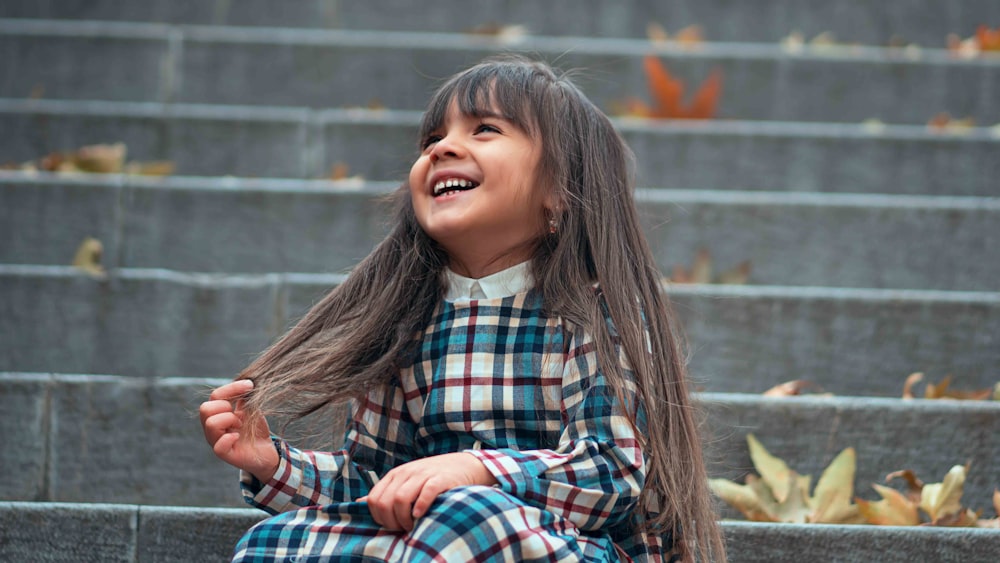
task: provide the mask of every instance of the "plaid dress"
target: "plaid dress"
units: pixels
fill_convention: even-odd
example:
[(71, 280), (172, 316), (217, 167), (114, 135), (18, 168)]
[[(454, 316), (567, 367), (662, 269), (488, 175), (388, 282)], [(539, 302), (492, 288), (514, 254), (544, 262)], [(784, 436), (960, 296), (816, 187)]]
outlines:
[[(530, 291), (509, 297), (440, 304), (424, 334), (416, 361), (393, 384), (371, 392), (365, 399), (354, 403), (344, 449), (335, 453), (299, 450), (276, 438), (281, 463), (267, 484), (244, 472), (241, 486), (248, 503), (276, 515), (252, 528), (237, 544), (235, 561), (629, 561), (660, 561), (659, 537), (634, 534), (634, 512), (644, 480), (645, 461), (636, 435), (598, 366), (593, 339), (560, 318), (545, 315), (540, 294)], [(460, 487), (441, 494), (409, 533), (384, 530), (371, 517), (366, 505), (357, 501), (391, 468), (418, 458), (462, 451), (474, 454), (495, 477), (499, 485)], [(634, 388), (629, 388), (625, 400), (634, 401)], [(646, 425), (640, 412), (639, 430)]]

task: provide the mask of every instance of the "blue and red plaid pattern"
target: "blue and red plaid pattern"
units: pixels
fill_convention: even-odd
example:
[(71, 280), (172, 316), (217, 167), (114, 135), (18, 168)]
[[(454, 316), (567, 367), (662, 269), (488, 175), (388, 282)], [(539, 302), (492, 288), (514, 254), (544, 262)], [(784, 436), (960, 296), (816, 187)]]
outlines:
[[(563, 560), (616, 561), (630, 557), (638, 561), (660, 560), (659, 538), (634, 535), (634, 512), (644, 480), (645, 461), (637, 435), (598, 365), (594, 343), (590, 336), (562, 319), (545, 315), (540, 294), (530, 291), (509, 297), (440, 304), (423, 336), (414, 365), (402, 370), (395, 382), (354, 403), (343, 451), (330, 453), (299, 450), (276, 439), (281, 461), (274, 477), (265, 484), (244, 473), (241, 480), (247, 502), (278, 516), (255, 526), (239, 544), (237, 558), (244, 561), (271, 561), (288, 556), (310, 554), (322, 560), (387, 560), (495, 561)], [(431, 513), (420, 519), (411, 533), (385, 532), (372, 520), (364, 504), (352, 501), (362, 496), (390, 469), (413, 459), (465, 450), (479, 458), (498, 480), (497, 487), (463, 487), (440, 495)], [(628, 387), (624, 399), (631, 404), (636, 400), (634, 386)], [(545, 556), (527, 555), (543, 545)], [(644, 417), (638, 417), (639, 432), (644, 431)], [(628, 363), (620, 352), (620, 360), (628, 373)]]

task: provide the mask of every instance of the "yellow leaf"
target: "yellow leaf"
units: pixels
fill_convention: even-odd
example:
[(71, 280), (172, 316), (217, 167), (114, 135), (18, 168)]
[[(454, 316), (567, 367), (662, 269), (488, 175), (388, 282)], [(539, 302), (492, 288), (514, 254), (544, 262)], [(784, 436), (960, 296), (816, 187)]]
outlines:
[(953, 515), (962, 510), (960, 502), (963, 491), (964, 482), (966, 477), (966, 467), (957, 464), (951, 468), (941, 483), (925, 484), (922, 490), (920, 506), (930, 517), (933, 522), (948, 516)]
[(789, 476), (788, 495), (786, 499), (778, 503), (776, 514), (780, 522), (795, 523), (808, 523), (811, 511), (808, 502), (808, 491), (811, 480), (809, 476), (799, 476), (793, 470)]
[(173, 174), (176, 167), (174, 163), (170, 161), (151, 161), (149, 162), (130, 162), (125, 166), (124, 171), (127, 174), (147, 176), (168, 176)]
[(775, 521), (763, 509), (761, 501), (751, 486), (747, 485), (741, 485), (725, 479), (710, 479), (709, 484), (713, 493), (725, 502), (737, 509), (750, 521), (771, 522)]
[(73, 165), (81, 171), (96, 173), (120, 173), (123, 169), (127, 150), (124, 143), (119, 142), (114, 144), (103, 144), (80, 147), (73, 156)]
[(841, 523), (846, 520), (857, 520), (858, 514), (857, 508), (851, 502), (856, 469), (856, 454), (854, 448), (846, 448), (828, 465), (817, 482), (812, 499), (813, 512), (810, 518), (810, 522)]
[(99, 240), (92, 237), (87, 237), (79, 246), (75, 254), (72, 265), (96, 277), (104, 277), (106, 273), (100, 262), (103, 254), (103, 245)]
[(777, 502), (782, 503), (788, 498), (793, 481), (792, 472), (785, 462), (769, 453), (751, 432), (747, 438), (751, 458), (755, 467), (763, 480), (770, 488)]
[(861, 498), (856, 499), (859, 510), (869, 524), (878, 525), (911, 526), (921, 524), (917, 506), (898, 491), (889, 487), (873, 484), (873, 488), (882, 496), (882, 501), (867, 501)]

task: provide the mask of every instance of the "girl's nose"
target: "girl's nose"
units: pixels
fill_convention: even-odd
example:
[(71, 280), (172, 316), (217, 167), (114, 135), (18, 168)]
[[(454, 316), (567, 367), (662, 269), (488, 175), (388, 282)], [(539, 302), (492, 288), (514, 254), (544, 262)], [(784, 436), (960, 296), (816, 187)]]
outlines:
[(436, 142), (430, 154), (432, 162), (447, 158), (461, 158), (464, 154), (461, 144), (455, 140), (453, 136), (449, 135)]

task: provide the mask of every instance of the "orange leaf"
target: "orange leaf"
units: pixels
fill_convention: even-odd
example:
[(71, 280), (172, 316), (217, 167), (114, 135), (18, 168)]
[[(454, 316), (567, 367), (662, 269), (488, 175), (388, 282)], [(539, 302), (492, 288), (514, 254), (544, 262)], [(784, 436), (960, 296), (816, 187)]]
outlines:
[(904, 479), (908, 484), (907, 496), (911, 501), (918, 504), (921, 500), (921, 496), (924, 483), (918, 478), (913, 470), (906, 469), (889, 473), (884, 480), (888, 483), (893, 479), (898, 477)]
[(873, 484), (873, 486), (882, 497), (882, 501), (867, 501), (859, 498), (855, 499), (861, 513), (870, 524), (881, 525), (918, 525), (920, 521), (917, 505), (897, 490), (884, 486)]
[(681, 112), (680, 105), (684, 87), (682, 82), (672, 77), (668, 70), (656, 57), (649, 55), (644, 58), (644, 69), (646, 73), (650, 91), (654, 102), (654, 117), (661, 118), (670, 118), (679, 116)]
[(687, 111), (685, 118), (694, 119), (710, 119), (714, 117), (722, 85), (722, 76), (721, 71), (715, 69), (701, 86), (694, 96), (691, 104)]
[(978, 27), (976, 34), (976, 38), (979, 44), (979, 48), (984, 51), (1000, 51), (1000, 26), (994, 31), (984, 24)]

